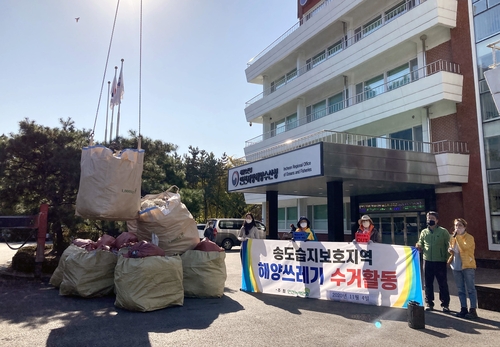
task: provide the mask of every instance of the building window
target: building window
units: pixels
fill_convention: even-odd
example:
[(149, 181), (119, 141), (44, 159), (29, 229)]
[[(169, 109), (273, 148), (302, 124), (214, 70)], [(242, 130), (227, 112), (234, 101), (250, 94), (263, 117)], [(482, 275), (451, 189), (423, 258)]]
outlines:
[(286, 131), (288, 131), (297, 127), (298, 126), (298, 122), (297, 113), (294, 113), (294, 114), (287, 117), (286, 118)]
[(297, 76), (297, 70), (296, 68), (294, 69), (286, 75), (286, 79), (287, 83), (296, 78)]
[(379, 14), (379, 16), (367, 23), (368, 24), (363, 25), (363, 37), (367, 36), (368, 35), (376, 30), (381, 26), (382, 22), (381, 16)]
[(341, 92), (329, 98), (328, 99), (328, 114), (329, 114), (340, 111), (344, 108), (344, 103), (343, 92)]
[(389, 136), (391, 139), (391, 149), (406, 150), (413, 150), (413, 144), (412, 139), (413, 133), (412, 129), (408, 129), (401, 131), (393, 133), (392, 132)]
[(409, 72), (410, 72), (409, 64), (407, 63), (398, 67), (387, 72), (387, 84), (388, 90), (396, 89), (400, 87), (409, 83), (410, 81), (410, 76)]
[(327, 54), (328, 58), (335, 55), (344, 49), (343, 48), (342, 40), (339, 40), (329, 47), (327, 49)]
[(360, 27), (359, 27), (355, 29), (354, 34), (354, 42), (358, 42), (361, 38), (362, 33), (361, 32), (362, 28)]
[(487, 5), (486, 0), (481, 0), (474, 3), (473, 8), (473, 15), (476, 15), (483, 12), (487, 9)]
[(327, 205), (314, 205), (313, 208), (313, 218), (311, 222), (314, 227), (314, 229), (323, 230), (328, 230), (328, 220)]
[(490, 212), (492, 213), (499, 214), (500, 212), (500, 184), (494, 184), (488, 186), (489, 196)]
[(486, 165), (486, 169), (495, 169), (500, 168), (500, 136), (494, 136), (492, 137), (485, 138), (485, 143)]
[(326, 100), (323, 100), (313, 105), (306, 108), (307, 117), (307, 121), (310, 122), (326, 116), (326, 110), (327, 112), (326, 105)]
[(271, 137), (275, 136), (297, 127), (298, 126), (298, 122), (297, 113), (295, 113), (287, 117), (276, 122), (271, 123)]
[(312, 67), (314, 67), (318, 65), (323, 62), (326, 58), (325, 52), (323, 51), (312, 58)]
[(290, 228), (290, 224), (296, 224), (298, 219), (297, 212), (297, 208), (296, 206), (294, 207), (278, 208), (278, 229), (281, 230), (287, 230)]
[(493, 98), (489, 90), (485, 93), (480, 94), (480, 100), (481, 108), (482, 120), (485, 121), (493, 119), (500, 117), (500, 115), (494, 103)]
[(365, 100), (371, 99), (372, 98), (384, 92), (384, 75), (382, 74), (364, 82), (364, 94)]
[[(398, 17), (407, 11), (407, 7), (406, 0), (404, 0), (385, 12), (384, 15), (384, 19), (386, 23), (389, 22)], [(411, 6), (411, 2), (409, 2), (409, 6), (413, 7), (415, 5)]]
[(285, 208), (278, 208), (278, 229), (281, 230), (286, 229), (286, 215)]
[[(500, 40), (500, 35), (495, 35), (497, 36), (492, 37), (486, 41), (480, 43), (476, 45), (477, 59), (478, 76), (478, 80), (484, 79), (484, 72), (490, 69), (489, 66), (493, 64), (493, 60), (492, 49), (486, 46), (489, 44), (496, 41)], [(497, 51), (496, 55), (497, 59), (495, 60), (500, 61), (500, 52)]]
[(363, 83), (360, 83), (355, 86), (356, 91), (356, 103), (359, 103), (363, 101)]
[(500, 6), (496, 6), (487, 11), (477, 15), (474, 20), (475, 33), (476, 37), (476, 42), (480, 41), (493, 35), (500, 31)]

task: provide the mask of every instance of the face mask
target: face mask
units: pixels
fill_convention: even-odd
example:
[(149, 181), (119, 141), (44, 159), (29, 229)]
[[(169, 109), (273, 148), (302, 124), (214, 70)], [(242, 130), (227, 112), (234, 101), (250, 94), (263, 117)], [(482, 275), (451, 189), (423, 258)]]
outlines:
[(307, 227), (307, 223), (306, 222), (302, 222), (301, 224), (300, 222), (300, 226), (303, 228), (306, 228)]
[(459, 235), (461, 235), (465, 233), (465, 228), (463, 227), (457, 227), (456, 230)]
[(437, 223), (433, 220), (428, 220), (427, 223), (429, 226), (433, 226)]
[(370, 222), (369, 221), (365, 221), (363, 222), (362, 223), (363, 227), (368, 228), (370, 226)]
[(250, 224), (252, 221), (252, 219), (246, 219), (246, 223)]

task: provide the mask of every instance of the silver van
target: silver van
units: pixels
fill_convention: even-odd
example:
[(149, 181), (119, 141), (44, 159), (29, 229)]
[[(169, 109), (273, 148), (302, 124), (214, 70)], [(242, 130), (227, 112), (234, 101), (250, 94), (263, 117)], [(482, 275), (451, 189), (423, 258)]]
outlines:
[[(207, 220), (206, 228), (208, 227), (208, 223), (212, 222), (214, 226), (214, 231), (216, 234), (216, 238), (215, 242), (220, 246), (226, 250), (230, 250), (234, 246), (239, 246), (241, 243), (237, 237), (239, 231), (243, 225), (245, 220), (244, 219), (228, 218), (221, 218), (219, 219), (213, 218)], [(259, 231), (259, 239), (266, 239), (266, 228), (264, 224), (259, 221), (255, 220), (256, 225)]]

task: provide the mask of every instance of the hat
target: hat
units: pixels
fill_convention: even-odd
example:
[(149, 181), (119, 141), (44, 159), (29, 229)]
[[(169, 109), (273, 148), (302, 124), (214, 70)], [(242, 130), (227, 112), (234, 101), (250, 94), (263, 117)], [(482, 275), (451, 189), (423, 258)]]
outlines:
[(370, 221), (371, 224), (374, 224), (370, 217), (368, 215), (364, 215), (358, 220), (358, 224), (361, 225), (363, 221)]

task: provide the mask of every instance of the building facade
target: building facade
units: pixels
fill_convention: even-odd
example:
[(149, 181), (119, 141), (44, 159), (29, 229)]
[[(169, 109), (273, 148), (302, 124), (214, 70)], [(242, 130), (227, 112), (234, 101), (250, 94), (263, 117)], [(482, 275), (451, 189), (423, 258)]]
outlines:
[(270, 238), (277, 238), (302, 216), (308, 216), (320, 240), (350, 241), (361, 215), (369, 214), (380, 231), (380, 242), (413, 246), (425, 222), (425, 213), (430, 210), (439, 211), (441, 225), (453, 231), (453, 218), (462, 217), (468, 221), (470, 232), (475, 236), (477, 257), (486, 260), (500, 260), (500, 179), (494, 180), (499, 175), (500, 119), (482, 75), (492, 60), (484, 48), (494, 39), (500, 40), (499, 1), (440, 0), (297, 0), (298, 22), (270, 45), (249, 62), (245, 72), (248, 82), (262, 85), (262, 92), (247, 102), (245, 109), (246, 121), (262, 125), (262, 135), (245, 141), (245, 164), (229, 170), (228, 191), (244, 192), (248, 203), (262, 203)]

